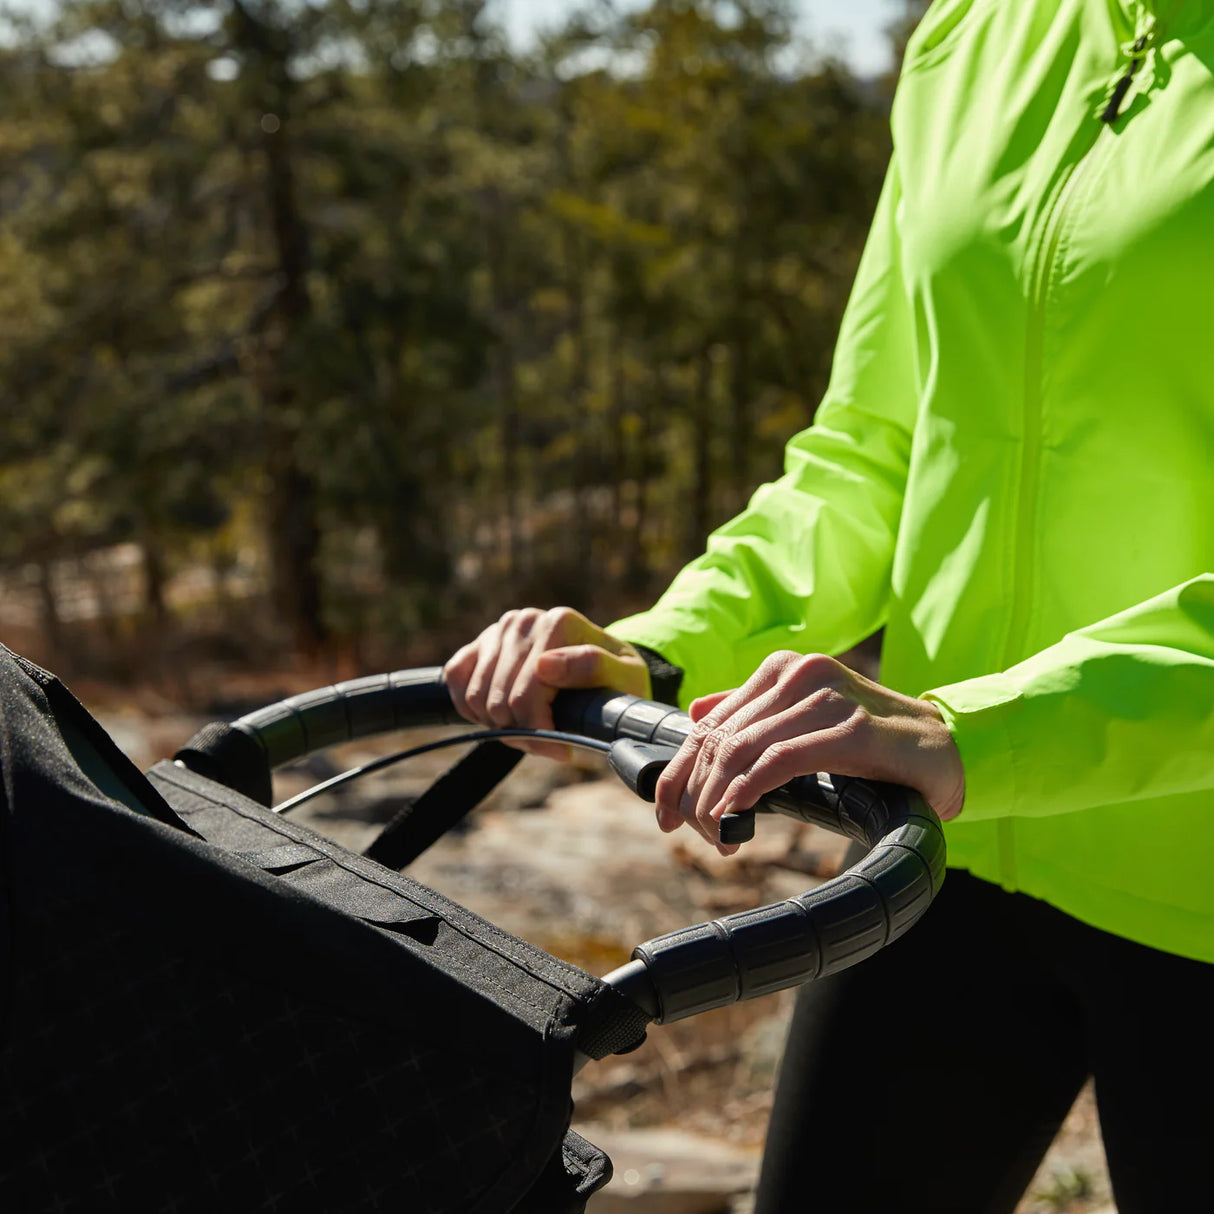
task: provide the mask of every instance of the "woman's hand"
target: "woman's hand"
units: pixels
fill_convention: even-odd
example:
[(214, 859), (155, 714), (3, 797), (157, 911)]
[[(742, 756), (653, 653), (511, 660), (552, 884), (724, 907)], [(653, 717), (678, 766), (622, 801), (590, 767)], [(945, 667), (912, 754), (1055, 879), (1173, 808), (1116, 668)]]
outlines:
[(944, 821), (961, 812), (964, 795), (964, 774), (959, 752), (937, 709), (929, 702), (901, 695), (863, 677), (840, 662), (825, 656), (780, 652), (769, 656), (742, 688), (698, 699), (690, 708), (696, 726), (658, 781), (656, 800), (659, 827), (668, 832), (687, 822), (726, 855), (738, 848), (719, 844), (719, 819), (724, 813), (751, 809), (761, 796), (796, 776), (825, 771), (901, 784), (918, 790)]
[[(545, 611), (533, 608), (509, 611), (451, 658), (444, 667), (444, 678), (457, 711), (470, 722), (499, 727), (553, 728), (551, 704), (558, 689), (603, 687), (647, 698), (651, 694), (648, 668), (633, 646), (614, 638), (573, 608), (559, 607)], [(569, 748), (555, 743), (526, 742), (522, 748), (558, 759), (569, 758)]]

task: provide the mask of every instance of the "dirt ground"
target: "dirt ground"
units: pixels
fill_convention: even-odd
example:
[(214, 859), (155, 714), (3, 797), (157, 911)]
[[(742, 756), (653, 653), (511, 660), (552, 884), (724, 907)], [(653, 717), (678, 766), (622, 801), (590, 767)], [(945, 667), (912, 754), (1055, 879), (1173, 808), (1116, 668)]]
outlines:
[[(651, 810), (632, 797), (592, 758), (564, 767), (530, 756), (474, 816), (469, 827), (449, 833), (408, 872), (505, 928), (601, 976), (625, 961), (635, 943), (686, 924), (790, 896), (835, 874), (843, 857), (844, 841), (817, 829), (777, 818), (763, 819), (756, 840), (733, 860), (723, 860), (682, 833), (664, 837), (654, 828)], [(653, 1030), (639, 1051), (592, 1064), (574, 1080), (575, 1127), (610, 1152), (616, 1179), (591, 1202), (590, 1214), (744, 1214), (748, 1210), (791, 1002), (788, 992)], [(1084, 1091), (1016, 1214), (1114, 1214), (1091, 1091)], [(301, 807), (294, 816), (356, 851), (365, 847), (406, 796), (414, 796), (460, 753), (442, 751), (375, 775)], [(84, 698), (118, 742), (142, 767), (171, 754), (205, 718), (186, 716), (154, 700), (122, 701), (85, 689)], [(278, 776), (275, 791), (281, 799), (343, 768), (377, 757), (402, 743), (396, 738), (344, 747)], [(404, 744), (425, 740), (411, 733)]]

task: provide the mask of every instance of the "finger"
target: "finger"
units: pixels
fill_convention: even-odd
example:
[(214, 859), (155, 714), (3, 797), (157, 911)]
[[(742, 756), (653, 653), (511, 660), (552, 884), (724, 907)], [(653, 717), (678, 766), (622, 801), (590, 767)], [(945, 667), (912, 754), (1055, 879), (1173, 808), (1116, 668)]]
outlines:
[(710, 843), (716, 842), (706, 835), (702, 827), (691, 813), (684, 812), (683, 790), (695, 758), (697, 741), (694, 727), (692, 732), (660, 775), (655, 790), (655, 813), (658, 827), (665, 833), (670, 833), (686, 823)]
[(467, 704), (465, 690), (476, 664), (477, 656), (476, 642), (461, 647), (449, 660), (443, 670), (443, 680), (451, 697), (453, 706), (458, 714), (471, 722), (476, 720)]
[(772, 744), (745, 770), (738, 772), (721, 793), (717, 809), (718, 816), (754, 805), (762, 796), (798, 776), (821, 771), (833, 771), (839, 774), (876, 777), (864, 755), (867, 743), (845, 724), (832, 726), (810, 734), (786, 738)]
[(732, 691), (722, 691), (696, 698), (689, 707), (689, 714), (694, 722), (698, 722), (703, 718), (725, 699), (732, 694)]
[[(708, 833), (719, 833), (720, 799), (726, 787), (760, 757), (768, 746), (831, 726), (846, 718), (855, 707), (850, 700), (822, 681), (833, 672), (833, 665), (792, 654), (778, 654), (767, 660), (746, 685), (702, 719), (701, 728), (708, 728), (683, 793), (683, 813), (693, 812)], [(749, 809), (751, 805), (735, 805), (733, 809)]]
[(520, 724), (530, 728), (552, 729), (553, 725), (550, 705), (555, 693), (555, 686), (540, 677), (538, 670), (539, 659), (547, 652), (561, 649), (572, 641), (580, 640), (585, 632), (598, 630), (585, 617), (569, 608), (554, 608), (537, 615), (530, 634), (528, 649), (514, 679), (509, 696), (509, 706), (512, 718)]
[(637, 659), (624, 655), (616, 656), (593, 642), (544, 651), (536, 656), (536, 675), (548, 686), (556, 688), (593, 688), (602, 687), (638, 694), (634, 689), (644, 684), (643, 671), (639, 668)]
[(690, 734), (688, 739), (682, 744), (660, 774), (655, 786), (655, 813), (658, 826), (665, 833), (670, 833), (683, 824), (684, 819), (681, 809), (683, 792), (694, 763), (696, 752)]
[[(742, 781), (742, 777), (754, 769), (774, 747), (812, 737), (820, 723), (835, 724), (836, 716), (828, 707), (819, 704), (803, 705), (793, 706), (768, 719), (757, 721), (729, 736), (718, 749), (716, 761), (701, 784), (695, 790), (695, 812), (708, 828), (719, 830), (719, 819), (727, 812), (739, 812), (751, 809), (765, 792), (769, 792), (780, 784), (758, 790)], [(748, 803), (738, 798), (744, 794), (754, 796)], [(784, 780), (806, 772), (793, 770)]]
[(737, 735), (785, 709), (788, 696), (765, 663), (747, 683), (721, 700), (698, 722), (692, 735), (699, 738), (695, 756), (682, 791), (681, 813), (695, 815), (710, 836), (719, 829), (711, 813), (714, 804), (705, 798), (704, 791), (718, 768), (735, 769), (739, 760), (734, 753), (740, 747), (749, 754), (746, 743), (737, 741)]
[(655, 811), (658, 827), (667, 834), (687, 822), (709, 842), (714, 842), (694, 814), (695, 802), (687, 797), (687, 784), (696, 764), (702, 744), (711, 731), (711, 726), (706, 720), (696, 724), (658, 779), (655, 791)]
[[(538, 728), (552, 728), (551, 703), (557, 689), (606, 687), (642, 697), (649, 691), (649, 675), (644, 663), (631, 647), (612, 638), (583, 617), (571, 612), (572, 618), (565, 619), (550, 631), (546, 645), (537, 641), (533, 648), (531, 660), (516, 683), (517, 702), (513, 707), (517, 719)], [(608, 642), (614, 647), (611, 651), (605, 647)]]
[(483, 631), (475, 643), (475, 663), (464, 690), (464, 695), (472, 720), (488, 726), (494, 723), (487, 710), (486, 701), (492, 682), (493, 675), (500, 657), (503, 637), (503, 622), (499, 621)]
[(493, 724), (504, 727), (520, 723), (513, 711), (513, 704), (517, 697), (515, 687), (530, 654), (532, 635), (540, 614), (536, 609), (508, 612), (501, 621), (499, 651), (485, 698), (485, 710)]

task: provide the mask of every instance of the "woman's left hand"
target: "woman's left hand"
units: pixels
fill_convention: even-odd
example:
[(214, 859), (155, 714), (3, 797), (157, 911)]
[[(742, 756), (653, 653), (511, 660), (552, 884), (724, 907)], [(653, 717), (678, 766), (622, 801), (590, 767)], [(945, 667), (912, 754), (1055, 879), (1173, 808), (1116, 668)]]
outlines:
[(824, 772), (883, 780), (916, 788), (944, 821), (958, 816), (964, 799), (964, 773), (959, 753), (938, 709), (930, 702), (902, 695), (859, 675), (839, 661), (825, 656), (781, 652), (771, 655), (741, 688), (704, 697), (692, 703), (693, 730), (657, 783), (657, 824), (668, 832), (687, 822), (725, 855), (738, 849), (719, 843), (719, 818), (725, 813), (751, 809), (762, 795), (799, 775)]

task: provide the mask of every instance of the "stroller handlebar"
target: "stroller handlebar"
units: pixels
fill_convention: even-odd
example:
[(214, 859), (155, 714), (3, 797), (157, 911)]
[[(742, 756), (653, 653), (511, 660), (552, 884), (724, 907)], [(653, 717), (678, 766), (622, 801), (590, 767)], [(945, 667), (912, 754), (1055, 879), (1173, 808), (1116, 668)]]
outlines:
[[(864, 959), (906, 931), (924, 913), (941, 886), (945, 870), (945, 842), (939, 819), (916, 792), (899, 786), (842, 776), (820, 774), (798, 777), (764, 798), (757, 809), (796, 817), (858, 840), (870, 849), (861, 860), (836, 877), (795, 898), (682, 929), (637, 945), (631, 962), (605, 977), (658, 1023), (665, 1023), (832, 974)], [(269, 805), (271, 770), (328, 746), (398, 730), (464, 722), (454, 710), (438, 666), (355, 679), (281, 700), (226, 724), (211, 725), (198, 733), (175, 757), (187, 767)], [(564, 691), (552, 703), (557, 729), (609, 742), (625, 740), (677, 749), (692, 725), (689, 716), (673, 707), (610, 691)]]

